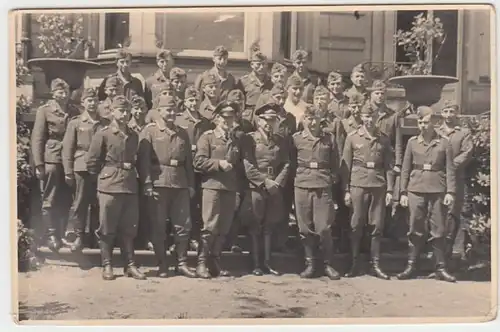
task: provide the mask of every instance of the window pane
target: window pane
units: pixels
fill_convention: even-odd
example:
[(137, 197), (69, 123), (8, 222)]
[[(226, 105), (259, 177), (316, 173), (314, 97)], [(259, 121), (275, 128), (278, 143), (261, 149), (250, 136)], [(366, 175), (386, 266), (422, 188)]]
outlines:
[[(427, 14), (427, 11), (408, 11), (397, 11), (397, 30), (410, 31), (412, 27), (412, 24), (416, 16), (422, 13)], [(402, 46), (396, 46), (396, 62), (411, 62), (411, 60)]]
[(106, 13), (105, 16), (105, 49), (111, 49), (118, 48), (120, 43), (122, 45), (129, 35), (129, 13)]
[(164, 14), (164, 27), (163, 31), (165, 43), (165, 47), (174, 50), (184, 50), (188, 49), (197, 50), (212, 50), (219, 45), (224, 45), (229, 51), (236, 52), (244, 52), (244, 13), (212, 12), (204, 13), (170, 13)]
[[(446, 35), (446, 39), (439, 52), (439, 55), (433, 64), (433, 74), (438, 75), (443, 75), (456, 76), (458, 45), (458, 11), (454, 10), (445, 10), (441, 11), (434, 11), (434, 17), (440, 18)], [(439, 49), (439, 44), (434, 43), (433, 47), (434, 59)]]

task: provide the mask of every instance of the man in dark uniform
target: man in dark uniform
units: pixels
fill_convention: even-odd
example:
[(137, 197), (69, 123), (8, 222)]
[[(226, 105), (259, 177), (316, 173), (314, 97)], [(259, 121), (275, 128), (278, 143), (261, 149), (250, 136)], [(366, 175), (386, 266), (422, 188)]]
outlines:
[[(200, 137), (204, 132), (213, 128), (213, 124), (198, 113), (198, 108), (200, 97), (198, 91), (195, 87), (191, 86), (185, 90), (184, 107), (184, 111), (177, 116), (176, 121), (176, 125), (187, 131), (191, 144), (192, 157), (194, 158), (196, 151), (196, 145)], [(198, 246), (200, 239), (200, 234), (203, 221), (202, 222), (201, 205), (202, 201), (201, 194), (201, 173), (194, 171), (194, 184), (195, 194), (191, 199), (191, 219), (192, 223), (191, 234), (191, 249), (198, 252)]]
[[(271, 81), (273, 85), (274, 86), (278, 84), (283, 85), (283, 87), (286, 83), (286, 80), (287, 68), (283, 65), (277, 62), (273, 64), (271, 71)], [(264, 91), (259, 97), (255, 106), (255, 110), (259, 108), (267, 103), (270, 97), (270, 91)]]
[(193, 278), (197, 275), (187, 267), (187, 253), (189, 242), (189, 234), (191, 230), (190, 199), (195, 194), (191, 144), (188, 133), (183, 129), (174, 124), (178, 114), (177, 105), (174, 98), (160, 96), (158, 103), (158, 109), (159, 117), (145, 127), (138, 154), (140, 178), (146, 194), (150, 198), (151, 216), (151, 238), (156, 257), (159, 262), (158, 276), (164, 278), (168, 276), (168, 268), (165, 244), (166, 236), (166, 220), (169, 219), (173, 226), (175, 235), (175, 249), (178, 262), (177, 271), (185, 276)]
[(379, 266), (381, 241), (384, 223), (385, 207), (392, 203), (393, 165), (393, 157), (392, 148), (388, 137), (375, 126), (375, 112), (370, 108), (364, 108), (361, 114), (363, 124), (358, 130), (354, 130), (347, 136), (343, 153), (341, 168), (345, 195), (344, 199), (346, 206), (352, 207), (353, 212), (350, 220), (351, 236), (351, 247), (352, 263), (351, 268), (345, 277), (356, 277), (359, 273), (359, 257), (361, 240), (366, 223), (368, 222), (371, 238), (371, 259), (372, 271), (375, 276), (382, 279), (389, 280), (389, 276), (382, 271)]
[(63, 79), (56, 78), (51, 83), (52, 100), (38, 108), (31, 137), (32, 155), (37, 179), (41, 181), (42, 195), (42, 214), (44, 229), (47, 233), (47, 245), (53, 251), (57, 252), (61, 246), (61, 238), (63, 234), (71, 202), (71, 192), (65, 181), (61, 152), (63, 140), (69, 120), (80, 114), (79, 108), (69, 102), (69, 86)]
[(307, 51), (299, 49), (295, 51), (292, 55), (291, 60), (295, 69), (295, 70), (292, 76), (296, 76), (300, 78), (303, 82), (304, 88), (302, 96), (302, 100), (308, 103), (313, 103), (313, 96), (316, 85), (312, 80), (312, 78), (307, 67), (308, 55)]
[(333, 241), (330, 228), (335, 219), (335, 203), (333, 195), (334, 189), (331, 187), (336, 186), (339, 168), (339, 162), (338, 151), (332, 134), (323, 131), (321, 125), (321, 115), (315, 110), (313, 105), (306, 109), (303, 119), (303, 129), (293, 135), (293, 154), (296, 158), (292, 161), (296, 170), (294, 185), (295, 197), (295, 208), (301, 239), (304, 246), (306, 269), (299, 275), (303, 278), (312, 278), (317, 270), (315, 259), (315, 252), (317, 248), (317, 236), (322, 250), (324, 262), (324, 273), (332, 280), (340, 279), (340, 274), (332, 267), (333, 253)]
[(330, 111), (334, 113), (337, 117), (341, 119), (345, 119), (350, 116), (348, 104), (349, 104), (349, 99), (344, 93), (344, 84), (343, 79), (341, 74), (335, 71), (329, 73), (327, 80), (327, 86), (330, 91), (330, 97), (331, 101), (328, 107)]
[(408, 207), (410, 212), (408, 242), (409, 250), (408, 265), (404, 271), (396, 276), (400, 280), (412, 278), (416, 270), (416, 263), (429, 231), (436, 262), (435, 278), (453, 283), (457, 280), (446, 271), (446, 235), (447, 227), (444, 206), (452, 207), (456, 190), (456, 179), (455, 166), (453, 162), (453, 152), (449, 140), (436, 132), (431, 121), (432, 109), (426, 106), (419, 106), (417, 111), (420, 134), (413, 137), (408, 141), (404, 156), (401, 175), (401, 195), (400, 202), (402, 207)]
[(356, 94), (360, 95), (365, 100), (369, 99), (368, 92), (366, 86), (367, 81), (366, 80), (365, 71), (362, 65), (360, 64), (353, 68), (350, 78), (353, 85), (344, 93), (349, 99), (352, 95)]
[(125, 96), (129, 100), (136, 95), (144, 97), (144, 91), (142, 83), (139, 79), (133, 76), (130, 71), (130, 67), (132, 62), (132, 54), (123, 50), (119, 50), (116, 56), (116, 63), (118, 70), (114, 73), (109, 75), (103, 79), (99, 88), (99, 100), (104, 100), (108, 97), (105, 92), (106, 82), (109, 78), (115, 77), (119, 79), (121, 83), (121, 94)]
[(197, 77), (194, 86), (198, 90), (201, 97), (204, 98), (204, 90), (203, 92), (204, 81), (208, 76), (213, 75), (216, 79), (218, 89), (219, 93), (219, 100), (221, 101), (226, 100), (229, 92), (237, 87), (237, 82), (233, 75), (226, 70), (227, 65), (228, 61), (228, 50), (223, 46), (217, 46), (213, 53), (213, 60), (214, 66)]
[[(204, 225), (202, 232), (202, 244), (198, 259), (197, 275), (201, 278), (210, 278), (210, 276), (230, 276), (229, 272), (220, 267), (220, 257), (226, 236), (229, 231), (233, 219), (238, 188), (238, 177), (237, 166), (241, 163), (240, 142), (234, 141), (234, 136), (230, 134), (234, 124), (235, 115), (238, 111), (236, 105), (223, 102), (216, 107), (214, 112), (216, 115), (214, 121), (217, 127), (202, 134), (197, 143), (197, 150), (194, 160), (194, 167), (202, 173), (202, 214)], [(207, 258), (212, 257), (210, 267), (207, 270)]]
[(92, 138), (95, 134), (102, 126), (97, 111), (98, 104), (97, 91), (91, 88), (86, 88), (83, 92), (81, 100), (84, 109), (82, 114), (69, 121), (62, 145), (62, 160), (66, 183), (74, 189), (73, 203), (70, 212), (69, 224), (66, 233), (66, 239), (75, 238), (71, 246), (71, 251), (81, 251), (83, 244), (83, 238), (85, 231), (89, 209), (90, 209), (90, 218), (89, 229), (91, 233), (97, 229), (98, 221), (98, 209), (96, 192), (97, 188), (96, 178), (89, 175), (87, 169), (84, 157), (90, 146)]
[(116, 77), (111, 77), (106, 80), (104, 88), (104, 92), (107, 97), (99, 103), (98, 110), (98, 114), (103, 124), (107, 125), (112, 120), (111, 111), (111, 106), (113, 98), (118, 95), (122, 95), (123, 87), (120, 80)]
[(145, 86), (145, 91), (144, 96), (148, 109), (151, 109), (153, 106), (153, 101), (161, 88), (167, 83), (170, 82), (170, 77), (169, 79), (171, 69), (174, 67), (175, 62), (171, 51), (163, 49), (158, 52), (156, 56), (156, 60), (158, 68), (158, 70), (146, 79)]
[(118, 96), (113, 99), (112, 108), (113, 119), (110, 125), (97, 132), (93, 138), (88, 152), (86, 156), (87, 170), (91, 175), (98, 176), (97, 185), (100, 213), (100, 224), (96, 234), (99, 239), (103, 267), (102, 276), (104, 280), (113, 280), (112, 257), (113, 244), (116, 236), (121, 240), (120, 247), (122, 256), (125, 260), (124, 265), (124, 274), (135, 279), (146, 279), (145, 275), (138, 270), (135, 263), (134, 246), (134, 239), (137, 234), (139, 214), (138, 201), (138, 186), (136, 166), (137, 152), (139, 145), (139, 136), (127, 126), (130, 119), (130, 103), (124, 96)]
[[(274, 132), (276, 125), (277, 113), (281, 107), (277, 104), (267, 104), (256, 110), (257, 131), (250, 133), (245, 139), (242, 151), (245, 174), (250, 185), (245, 194), (241, 214), (244, 224), (248, 225), (252, 246), (253, 275), (261, 276), (264, 272), (279, 276), (279, 272), (271, 267), (271, 237), (276, 226), (283, 218), (283, 195), (289, 173), (290, 159), (289, 144), (284, 140), (288, 139)], [(261, 262), (262, 242), (263, 240), (264, 261)]]
[(215, 116), (214, 112), (217, 105), (219, 101), (219, 92), (218, 88), (217, 79), (215, 75), (210, 74), (203, 78), (202, 87), (204, 97), (199, 107), (199, 114), (203, 117), (209, 121), (213, 121)]

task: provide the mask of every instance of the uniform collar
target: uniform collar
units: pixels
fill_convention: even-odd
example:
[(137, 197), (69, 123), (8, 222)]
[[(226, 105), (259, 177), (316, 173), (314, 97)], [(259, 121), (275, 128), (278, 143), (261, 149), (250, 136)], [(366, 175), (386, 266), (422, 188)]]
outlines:
[(309, 129), (305, 125), (303, 126), (302, 137), (306, 138), (317, 139), (321, 139), (325, 136), (325, 132), (321, 130), (318, 136), (314, 136)]
[(223, 138), (227, 136), (225, 135), (229, 136), (229, 133), (227, 133), (223, 131), (218, 127), (216, 127), (213, 131), (216, 137), (219, 138)]
[(267, 73), (264, 77), (264, 80), (261, 81), (256, 75), (253, 71), (249, 74), (249, 76), (252, 82), (256, 84), (257, 86), (261, 87), (267, 82), (269, 78), (268, 79)]
[[(440, 141), (440, 137), (438, 133), (434, 130), (433, 131), (433, 135), (431, 141), (429, 142), (429, 146), (430, 144), (439, 143)], [(417, 138), (417, 141), (421, 144), (426, 144), (424, 139), (422, 135), (423, 134), (419, 134)]]
[(81, 120), (84, 122), (89, 122), (93, 124), (94, 124), (100, 121), (97, 119), (95, 120), (91, 118), (87, 111), (84, 111), (81, 115)]
[(347, 96), (344, 94), (342, 92), (341, 97), (342, 98), (337, 98), (332, 92), (331, 97), (331, 103), (339, 104), (345, 102), (347, 100)]
[(132, 118), (129, 123), (129, 127), (131, 127), (131, 129), (138, 129), (139, 131), (143, 129), (145, 125), (139, 125), (136, 120), (135, 118)]
[(187, 109), (185, 109), (183, 113), (183, 115), (184, 119), (195, 122), (199, 122), (201, 120), (199, 116), (199, 113), (195, 113), (198, 115), (196, 117), (194, 116), (192, 112), (191, 112)]
[(311, 77), (311, 75), (309, 74), (305, 77), (300, 76), (300, 74), (298, 74), (296, 70), (295, 70), (292, 75), (293, 76), (300, 78), (304, 84), (304, 86), (312, 82)]
[(124, 76), (120, 70), (117, 70), (116, 74), (117, 76), (124, 84), (129, 83), (131, 82), (133, 78), (132, 74), (129, 73), (129, 77)]
[(158, 69), (155, 73), (154, 75), (157, 80), (161, 82), (165, 82), (168, 81), (168, 78), (166, 77), (161, 69)]
[(458, 125), (455, 126), (450, 128), (444, 123), (442, 123), (442, 124), (439, 128), (440, 132), (441, 132), (447, 136), (450, 134), (455, 132), (461, 130), (461, 127)]
[(126, 132), (121, 131), (113, 122), (108, 126), (110, 126), (112, 133), (116, 135), (118, 134), (122, 134), (126, 136), (128, 136), (130, 133), (130, 129), (127, 125), (125, 131)]
[(347, 120), (348, 125), (352, 126), (353, 125), (359, 125), (357, 126), (362, 125), (354, 118), (355, 117), (351, 115)]
[[(391, 115), (395, 112), (394, 111), (387, 107), (388, 106), (384, 103), (383, 102), (376, 110), (376, 111), (381, 118), (382, 116), (382, 118), (386, 116)], [(374, 107), (376, 106), (372, 104), (373, 108)]]
[(213, 66), (209, 71), (210, 74), (212, 74), (218, 78), (221, 82), (227, 80), (229, 76), (229, 74), (226, 70), (226, 75), (225, 77), (221, 76), (219, 72), (215, 66)]
[(172, 135), (178, 132), (178, 128), (175, 124), (173, 129), (168, 128), (166, 125), (164, 125), (163, 121), (155, 120), (156, 125), (160, 131), (165, 132), (170, 135)]

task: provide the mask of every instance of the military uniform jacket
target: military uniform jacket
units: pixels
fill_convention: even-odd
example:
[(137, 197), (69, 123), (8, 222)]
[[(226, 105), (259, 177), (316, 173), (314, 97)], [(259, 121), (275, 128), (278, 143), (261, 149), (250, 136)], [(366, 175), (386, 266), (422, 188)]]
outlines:
[(151, 184), (155, 187), (184, 188), (194, 188), (193, 160), (191, 150), (191, 144), (187, 132), (183, 129), (177, 126), (173, 130), (166, 127), (161, 127), (156, 123), (150, 123), (145, 128), (140, 144), (138, 156), (139, 164), (139, 172), (141, 183), (147, 184)]
[(194, 86), (199, 92), (201, 97), (204, 95), (202, 87), (203, 87), (203, 83), (204, 77), (207, 77), (209, 75), (213, 75), (216, 79), (217, 84), (220, 93), (219, 98), (220, 101), (226, 100), (228, 93), (232, 90), (237, 89), (237, 81), (231, 73), (227, 73), (225, 78), (220, 76), (216, 68), (212, 66), (212, 68), (206, 71), (199, 75), (195, 81)]
[(211, 122), (214, 118), (214, 114), (213, 113), (216, 107), (216, 104), (212, 104), (210, 100), (208, 98), (204, 98), (199, 107), (199, 113), (202, 117)]
[(338, 150), (335, 144), (335, 141), (330, 133), (322, 132), (319, 137), (314, 137), (306, 128), (304, 130), (297, 132), (293, 135), (292, 159), (292, 163), (295, 175), (294, 183), (295, 187), (306, 188), (326, 188), (331, 186), (337, 182), (339, 165), (339, 161)]
[(189, 137), (191, 144), (191, 150), (194, 157), (197, 148), (196, 144), (201, 136), (205, 131), (213, 129), (214, 126), (212, 122), (208, 121), (207, 119), (200, 116), (194, 116), (189, 110), (185, 110), (185, 111), (177, 116), (176, 121), (176, 125), (184, 129), (187, 133)]
[[(195, 169), (202, 173), (202, 188), (219, 190), (236, 191), (240, 190), (240, 182), (238, 169), (241, 169), (241, 159), (240, 144), (234, 136), (227, 134), (227, 136), (217, 129), (207, 131), (202, 134), (197, 143), (197, 150), (194, 159), (194, 165)], [(233, 169), (225, 173), (219, 166), (219, 160), (225, 160), (233, 165)]]
[(398, 115), (395, 111), (383, 104), (377, 111), (376, 125), (385, 135), (389, 137), (390, 141), (395, 153), (395, 165), (401, 165), (403, 156), (402, 145), (401, 139), (402, 137), (399, 132), (400, 130), (400, 119)]
[(265, 79), (261, 82), (253, 72), (250, 73), (245, 75), (240, 78), (237, 84), (238, 88), (244, 93), (245, 97), (245, 108), (254, 110), (257, 103), (259, 97), (263, 92), (272, 90), (273, 84), (269, 76), (266, 75)]
[(126, 132), (123, 132), (113, 125), (109, 125), (98, 131), (93, 138), (88, 152), (86, 158), (87, 169), (90, 174), (99, 174), (98, 179), (98, 191), (106, 193), (119, 193), (136, 194), (138, 191), (138, 174), (136, 170), (137, 153), (139, 144), (139, 137), (135, 132), (127, 127)]
[(133, 96), (139, 96), (144, 97), (144, 92), (142, 82), (131, 74), (129, 77), (124, 77), (121, 72), (117, 71), (117, 72), (107, 76), (102, 81), (98, 91), (99, 100), (105, 100), (107, 97), (105, 93), (105, 87), (107, 79), (112, 77), (116, 77), (122, 81), (123, 89), (123, 95), (129, 100), (131, 100)]
[(294, 115), (288, 112), (283, 108), (282, 107), (281, 112), (277, 113), (278, 117), (278, 122), (277, 120), (278, 129), (277, 133), (283, 137), (291, 137), (296, 132), (297, 124), (296, 119)]
[(384, 133), (378, 131), (372, 136), (362, 127), (357, 130), (352, 132), (347, 136), (342, 157), (342, 178), (346, 178), (343, 182), (345, 192), (349, 191), (350, 187), (375, 188), (386, 186), (388, 192), (392, 192), (394, 179), (393, 172), (393, 159), (392, 150), (389, 139)]
[(466, 128), (458, 126), (454, 127), (451, 132), (446, 131), (443, 124), (439, 129), (439, 134), (448, 138), (450, 146), (451, 146), (453, 162), (456, 171), (457, 179), (464, 180), (466, 177), (466, 173), (465, 171), (467, 166), (472, 159), (474, 147), (470, 131)]
[(264, 189), (264, 181), (268, 179), (276, 181), (282, 188), (285, 186), (289, 172), (290, 166), (289, 153), (285, 138), (277, 134), (274, 134), (267, 138), (261, 131), (256, 131), (246, 135), (243, 147), (243, 162), (247, 179), (248, 179), (250, 188), (260, 189)]
[(63, 140), (69, 120), (80, 114), (80, 111), (74, 104), (68, 103), (66, 110), (63, 110), (55, 100), (51, 100), (39, 107), (37, 111), (32, 133), (32, 151), (34, 166), (39, 166), (45, 163), (62, 163), (62, 158), (61, 153)]
[(408, 141), (403, 161), (401, 177), (401, 193), (404, 194), (408, 192), (425, 193), (450, 193), (454, 194), (456, 190), (455, 175), (455, 168), (453, 162), (453, 153), (448, 139), (439, 135), (436, 131), (430, 143), (426, 143), (421, 135), (412, 137)]
[(163, 87), (169, 80), (159, 68), (158, 70), (145, 80), (144, 96), (148, 109), (152, 108), (153, 101)]
[(139, 137), (140, 138), (141, 138), (141, 134), (143, 131), (146, 125), (146, 123), (142, 125), (137, 122), (136, 118), (132, 117), (128, 124), (128, 127), (135, 132), (136, 132)]
[(349, 117), (351, 115), (349, 110), (348, 107), (349, 102), (348, 98), (344, 95), (343, 94), (341, 99), (339, 99), (334, 96), (333, 96), (331, 101), (329, 105), (328, 106), (328, 110), (341, 119), (345, 119)]
[(313, 96), (315, 88), (315, 84), (312, 81), (310, 76), (303, 78), (296, 72), (295, 72), (291, 75), (294, 76), (299, 77), (303, 82), (304, 88), (301, 99), (305, 102), (308, 103), (312, 103), (313, 101)]
[(351, 115), (350, 117), (342, 120), (343, 127), (347, 135), (354, 131), (356, 131), (363, 125), (355, 119), (354, 116)]
[(66, 175), (71, 175), (75, 172), (83, 172), (87, 170), (85, 159), (85, 155), (89, 149), (91, 141), (96, 132), (101, 128), (101, 124), (99, 120), (92, 120), (88, 114), (85, 111), (84, 113), (70, 120), (63, 140), (62, 155), (62, 161), (64, 169)]

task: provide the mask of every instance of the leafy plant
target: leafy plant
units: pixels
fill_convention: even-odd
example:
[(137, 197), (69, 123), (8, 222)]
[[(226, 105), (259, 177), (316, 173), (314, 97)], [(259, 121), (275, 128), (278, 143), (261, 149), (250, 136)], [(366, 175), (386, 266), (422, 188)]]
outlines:
[(25, 227), (22, 221), (18, 219), (17, 224), (17, 233), (18, 255), (18, 271), (24, 271), (38, 269), (40, 265), (39, 261), (36, 256), (37, 249), (35, 240), (34, 231)]
[[(398, 30), (394, 37), (395, 45), (402, 46), (408, 57), (410, 58), (411, 64), (402, 64), (398, 65), (398, 70), (404, 75), (430, 75), (432, 70), (432, 63), (436, 60), (439, 55), (441, 48), (445, 41), (446, 37), (441, 20), (437, 17), (433, 19), (423, 13), (416, 15), (412, 24), (412, 28), (408, 31)], [(437, 42), (439, 47), (434, 57), (428, 52), (428, 48), (433, 42)]]

